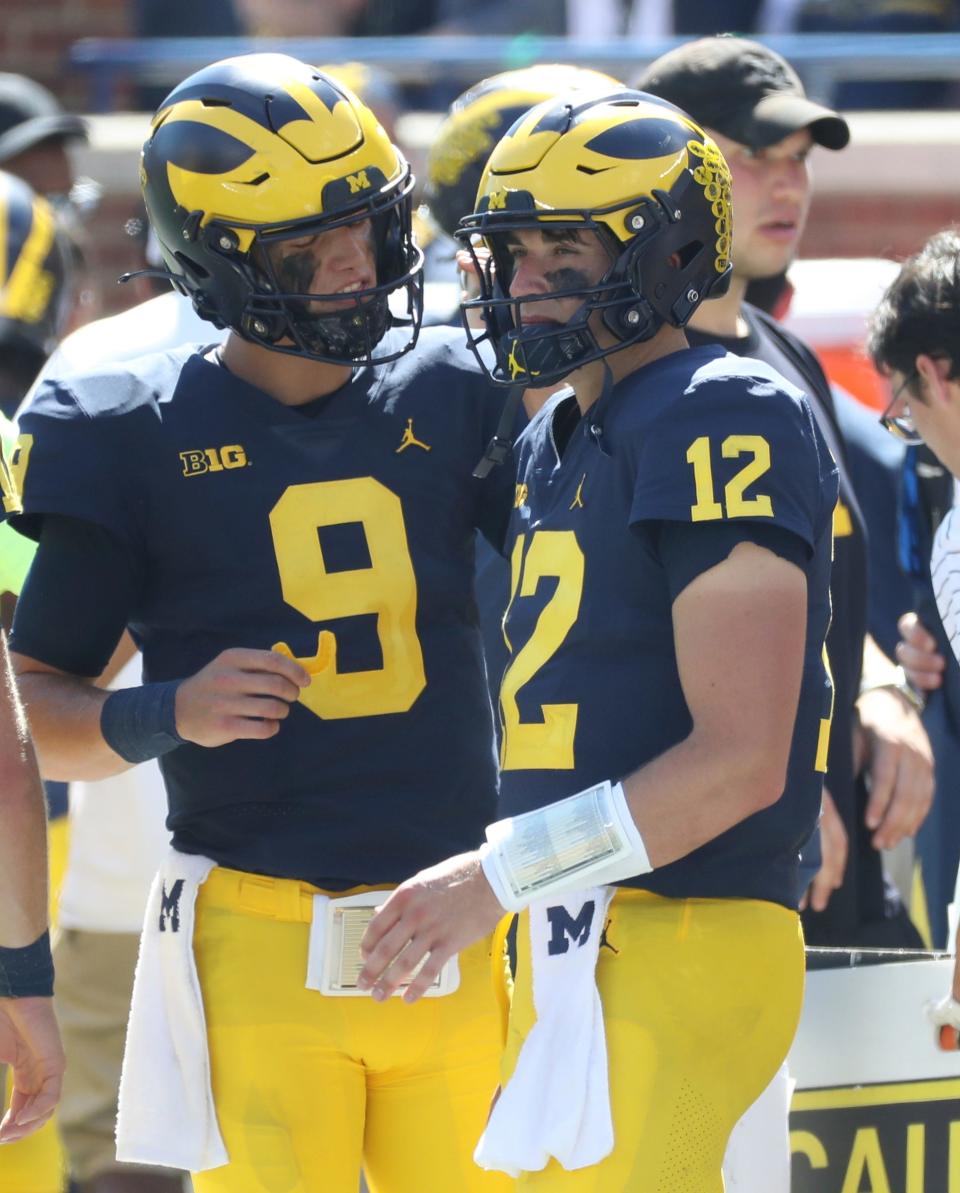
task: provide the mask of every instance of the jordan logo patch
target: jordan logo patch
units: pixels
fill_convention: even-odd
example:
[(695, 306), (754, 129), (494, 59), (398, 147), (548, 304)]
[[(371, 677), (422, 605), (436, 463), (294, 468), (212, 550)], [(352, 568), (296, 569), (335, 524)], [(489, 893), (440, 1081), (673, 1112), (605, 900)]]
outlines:
[(418, 447), (428, 452), (432, 449), (430, 445), (416, 438), (413, 429), (413, 418), (407, 418), (407, 425), (402, 437), (400, 444), (395, 450), (397, 454), (412, 446)]

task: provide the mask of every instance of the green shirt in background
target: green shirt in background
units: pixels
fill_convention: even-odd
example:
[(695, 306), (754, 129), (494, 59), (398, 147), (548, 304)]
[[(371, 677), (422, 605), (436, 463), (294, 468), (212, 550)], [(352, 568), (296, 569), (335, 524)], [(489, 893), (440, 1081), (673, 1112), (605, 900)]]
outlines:
[[(21, 590), (37, 545), (31, 540), (19, 534), (5, 522), (0, 524), (0, 593), (9, 592), (18, 595)], [(17, 437), (16, 425), (0, 413), (0, 438), (3, 448), (4, 456), (9, 460), (13, 452)]]

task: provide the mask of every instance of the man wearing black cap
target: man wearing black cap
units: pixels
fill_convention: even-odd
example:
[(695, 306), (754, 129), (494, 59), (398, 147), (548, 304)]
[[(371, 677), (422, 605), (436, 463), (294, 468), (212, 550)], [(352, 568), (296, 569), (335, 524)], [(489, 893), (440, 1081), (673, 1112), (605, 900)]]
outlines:
[[(860, 695), (866, 623), (867, 578), (865, 529), (846, 467), (846, 450), (833, 408), (829, 384), (811, 351), (769, 317), (743, 301), (748, 282), (779, 276), (793, 260), (812, 198), (808, 156), (815, 143), (837, 151), (849, 142), (849, 126), (840, 115), (807, 98), (796, 71), (779, 55), (756, 42), (725, 36), (691, 42), (662, 56), (641, 73), (636, 85), (683, 108), (713, 134), (732, 169), (734, 206), (733, 279), (728, 295), (697, 310), (688, 333), (691, 343), (717, 342), (736, 354), (760, 357), (808, 393), (841, 472), (841, 497), (834, 521), (833, 623), (827, 643), (837, 692), (825, 796), (828, 819), (835, 804), (850, 842), (845, 873), (831, 860), (813, 880), (804, 924), (808, 943), (837, 946), (919, 946), (918, 936), (884, 881), (880, 851), (917, 832), (933, 796), (929, 746), (915, 710), (886, 685)], [(824, 824), (825, 846), (832, 821)]]
[[(829, 382), (812, 352), (771, 318), (745, 301), (748, 283), (780, 277), (794, 257), (809, 210), (811, 187), (808, 156), (816, 144), (839, 151), (849, 142), (849, 127), (839, 114), (807, 98), (797, 73), (780, 55), (755, 42), (724, 35), (688, 43), (659, 58), (642, 72), (634, 85), (680, 106), (712, 133), (731, 168), (733, 187), (733, 277), (728, 295), (699, 307), (686, 331), (691, 345), (718, 343), (734, 354), (761, 358), (809, 395), (821, 429), (840, 468), (840, 499), (834, 515), (835, 554), (831, 583), (833, 615), (827, 646), (836, 689), (821, 827), (823, 855), (807, 858), (804, 928), (807, 944), (835, 946), (920, 946), (920, 939), (883, 872), (880, 851), (917, 832), (933, 797), (930, 747), (916, 711), (896, 688), (897, 672), (870, 642), (870, 658), (880, 661), (879, 687), (863, 681), (868, 590), (865, 526), (851, 483), (844, 439), (836, 418)], [(729, 1190), (747, 1193), (758, 1176), (764, 1193), (789, 1187), (786, 1114), (789, 1098), (784, 1074), (778, 1091), (775, 1084), (734, 1131), (724, 1170)]]
[(10, 73), (0, 73), (0, 166), (27, 181), (36, 191), (49, 197), (67, 196), (73, 184), (73, 170), (66, 148), (68, 141), (87, 139), (87, 126), (80, 117), (63, 111), (56, 99), (46, 88), (22, 75)]

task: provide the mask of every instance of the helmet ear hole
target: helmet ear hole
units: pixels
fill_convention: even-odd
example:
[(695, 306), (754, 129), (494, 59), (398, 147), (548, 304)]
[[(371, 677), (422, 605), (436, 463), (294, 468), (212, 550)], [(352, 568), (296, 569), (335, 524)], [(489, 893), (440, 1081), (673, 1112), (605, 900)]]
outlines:
[(208, 270), (199, 262), (181, 252), (175, 254), (177, 260), (185, 272), (189, 275), (191, 279), (201, 282), (209, 279), (210, 275)]

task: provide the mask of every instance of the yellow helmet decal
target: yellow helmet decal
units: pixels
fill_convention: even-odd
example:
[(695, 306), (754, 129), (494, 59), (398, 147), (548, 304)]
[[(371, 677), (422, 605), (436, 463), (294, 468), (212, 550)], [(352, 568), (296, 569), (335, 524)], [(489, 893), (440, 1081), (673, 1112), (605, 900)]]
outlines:
[[(287, 80), (286, 89), (306, 116), (285, 122), (275, 131), (233, 108), (205, 105), (201, 100), (187, 98), (160, 112), (154, 122), (154, 135), (175, 132), (175, 125), (182, 121), (206, 129), (211, 145), (216, 143), (218, 152), (209, 156), (221, 166), (220, 173), (212, 173), (195, 156), (176, 162), (172, 153), (166, 167), (169, 187), (178, 204), (187, 211), (202, 210), (202, 227), (214, 219), (234, 227), (239, 237), (239, 248), (245, 252), (253, 238), (246, 225), (277, 225), (324, 214), (322, 196), (326, 184), (344, 179), (349, 194), (362, 194), (374, 170), (386, 181), (401, 175), (403, 162), (372, 113), (347, 92), (330, 108), (299, 80)], [(199, 129), (190, 128), (191, 139), (196, 141)]]
[(53, 247), (56, 234), (56, 220), (52, 209), (47, 201), (39, 196), (34, 196), (32, 206), (32, 220), (29, 232), (18, 255), (11, 261), (7, 204), (0, 199), (0, 245), (2, 249), (2, 261), (0, 265), (0, 316), (30, 324), (37, 323), (45, 316), (57, 278), (46, 269), (46, 261)]
[[(632, 238), (635, 230), (627, 226), (625, 210), (596, 215), (597, 210), (629, 202), (655, 190), (670, 191), (683, 172), (689, 169), (713, 205), (717, 224), (718, 256), (725, 258), (721, 273), (729, 256), (730, 218), (730, 174), (716, 146), (689, 117), (653, 102), (641, 105), (597, 104), (569, 130), (556, 117), (556, 109), (544, 116), (550, 105), (540, 105), (524, 117), (500, 142), (488, 161), (477, 199), (485, 199), (489, 211), (509, 209), (511, 194), (531, 194), (543, 219), (553, 210), (579, 210), (592, 213), (622, 242)], [(670, 131), (683, 126), (692, 134), (686, 141), (665, 134), (662, 138), (662, 152), (645, 157), (629, 156), (618, 151), (617, 128), (642, 120), (663, 121), (666, 115)]]

